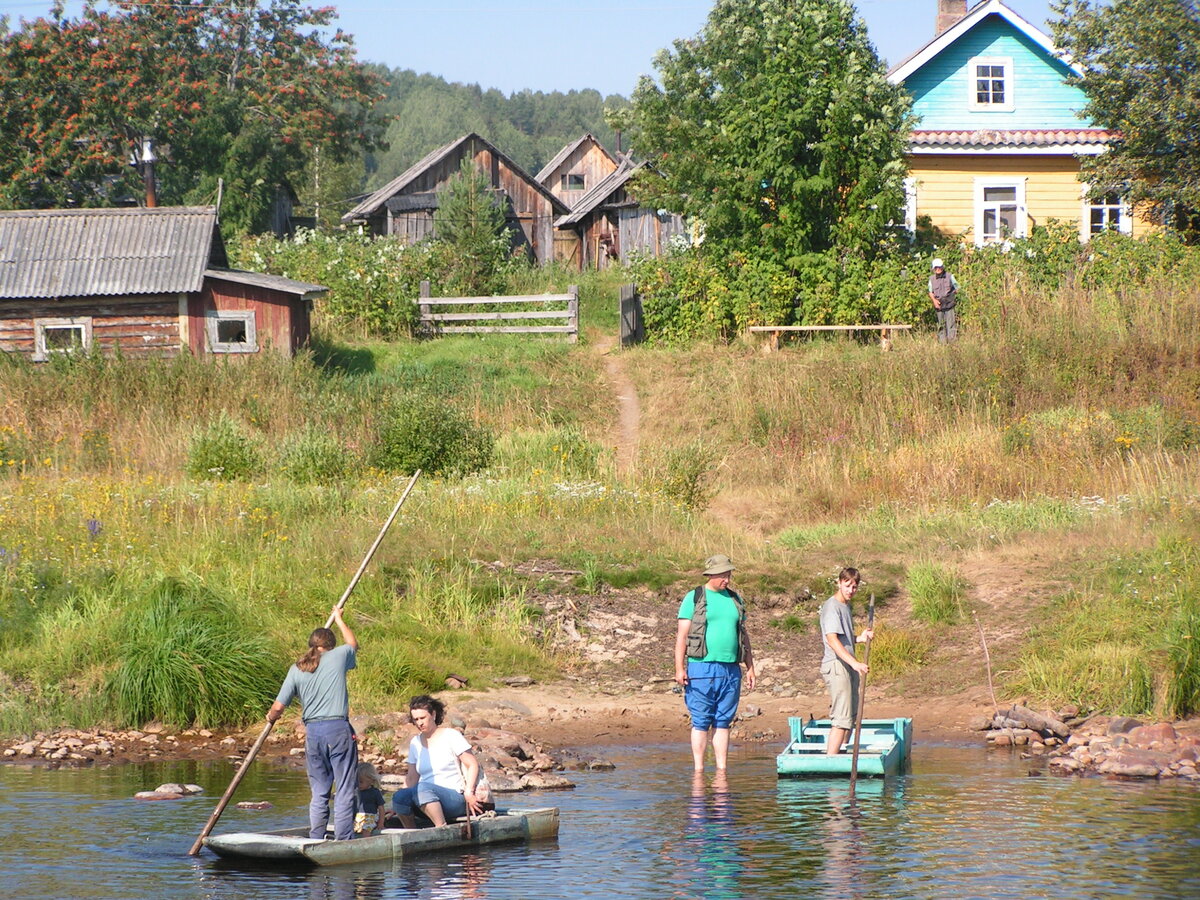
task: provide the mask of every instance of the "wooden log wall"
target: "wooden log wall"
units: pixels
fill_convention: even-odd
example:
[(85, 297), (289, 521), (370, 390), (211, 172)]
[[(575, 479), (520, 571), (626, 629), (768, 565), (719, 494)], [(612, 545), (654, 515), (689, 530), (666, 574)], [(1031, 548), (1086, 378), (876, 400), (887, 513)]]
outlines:
[(91, 318), (93, 348), (110, 355), (119, 347), (121, 355), (132, 358), (176, 355), (181, 349), (178, 299), (172, 296), (157, 295), (152, 297), (122, 298), (76, 298), (57, 300), (8, 301), (0, 304), (0, 351), (20, 353), (32, 357), (35, 351), (35, 319), (50, 318)]

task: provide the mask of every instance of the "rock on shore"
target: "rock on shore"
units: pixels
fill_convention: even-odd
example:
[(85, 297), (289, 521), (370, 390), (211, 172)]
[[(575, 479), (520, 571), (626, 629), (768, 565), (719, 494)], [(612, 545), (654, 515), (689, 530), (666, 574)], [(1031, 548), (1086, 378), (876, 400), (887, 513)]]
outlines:
[(1080, 720), (1073, 709), (1057, 712), (1038, 713), (1018, 705), (996, 715), (988, 725), (987, 743), (993, 747), (1020, 746), (1025, 748), (1028, 756), (1046, 756), (1050, 770), (1059, 774), (1100, 775), (1134, 778), (1177, 778), (1200, 781), (1200, 738), (1180, 734), (1171, 723), (1148, 724), (1126, 717), (1095, 716)]

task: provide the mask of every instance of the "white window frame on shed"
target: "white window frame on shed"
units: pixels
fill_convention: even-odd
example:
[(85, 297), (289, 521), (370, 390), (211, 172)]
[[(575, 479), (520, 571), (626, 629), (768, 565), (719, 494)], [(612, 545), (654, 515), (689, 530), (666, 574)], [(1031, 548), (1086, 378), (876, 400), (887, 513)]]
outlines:
[[(974, 111), (1011, 112), (1015, 109), (1013, 62), (1011, 57), (982, 56), (969, 59), (967, 71), (968, 107)], [(979, 101), (979, 89), (981, 79), (990, 82), (1000, 81), (1004, 99), (1001, 103), (990, 100)], [(1002, 69), (998, 77), (993, 73), (981, 77), (977, 69), (984, 66)], [(990, 84), (987, 93), (991, 95), (992, 91)]]
[[(1081, 239), (1086, 242), (1095, 234), (1101, 233), (1110, 227), (1110, 220), (1114, 212), (1117, 217), (1117, 224), (1115, 230), (1123, 234), (1132, 234), (1132, 212), (1126, 198), (1114, 192), (1098, 201), (1093, 201), (1088, 195), (1088, 185), (1083, 186), (1083, 209), (1081, 219)], [(1104, 228), (1095, 231), (1092, 220), (1093, 215), (1097, 211), (1101, 212), (1104, 220)]]
[[(47, 317), (34, 319), (34, 361), (45, 361), (57, 354), (67, 354), (78, 351), (90, 352), (93, 341), (93, 326), (91, 317)], [(80, 339), (78, 344), (72, 343), (70, 348), (49, 346), (47, 340), (47, 331), (52, 332), (78, 332)]]
[[(206, 330), (209, 353), (255, 353), (259, 350), (256, 332), (256, 319), (254, 310), (208, 310), (206, 314)], [(219, 341), (221, 322), (240, 322), (244, 327), (245, 341)]]
[[(1027, 233), (1026, 181), (1024, 177), (1008, 178), (989, 176), (975, 177), (974, 190), (974, 226), (975, 242), (977, 246), (1023, 238)], [(1015, 227), (1008, 233), (1000, 233), (998, 226), (995, 233), (985, 232), (985, 221), (989, 211), (994, 212), (998, 224), (1006, 207), (1014, 207)], [(1013, 198), (990, 198), (986, 195), (990, 191), (1004, 191), (1013, 190)]]

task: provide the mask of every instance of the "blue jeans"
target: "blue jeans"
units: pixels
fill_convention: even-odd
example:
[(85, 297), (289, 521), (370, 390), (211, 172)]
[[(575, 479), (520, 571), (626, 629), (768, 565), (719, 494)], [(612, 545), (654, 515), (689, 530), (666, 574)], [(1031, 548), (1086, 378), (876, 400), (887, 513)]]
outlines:
[(729, 729), (735, 716), (740, 698), (741, 670), (739, 663), (705, 662), (690, 659), (687, 664), (688, 683), (685, 688), (685, 703), (691, 716), (693, 729), (707, 731), (710, 727)]
[(397, 816), (412, 816), (420, 814), (419, 808), (436, 801), (441, 804), (446, 821), (450, 822), (466, 814), (467, 808), (464, 795), (458, 791), (429, 782), (421, 781), (414, 787), (397, 790), (392, 797), (392, 807)]
[(357, 795), (356, 771), (358, 762), (357, 749), (348, 720), (341, 719), (307, 722), (306, 751), (306, 765), (311, 791), (309, 814), (311, 839), (325, 839), (328, 824), (330, 795), (334, 795), (334, 837), (338, 840), (352, 839)]

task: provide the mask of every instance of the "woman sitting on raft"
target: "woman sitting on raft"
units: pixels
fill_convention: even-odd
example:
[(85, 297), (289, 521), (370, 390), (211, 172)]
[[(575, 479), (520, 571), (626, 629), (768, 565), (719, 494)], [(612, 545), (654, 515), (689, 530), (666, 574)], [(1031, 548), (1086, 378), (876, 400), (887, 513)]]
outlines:
[(467, 814), (478, 815), (484, 810), (482, 800), (475, 795), (480, 777), (480, 767), (468, 741), (457, 729), (442, 725), (445, 713), (444, 704), (429, 695), (419, 695), (410, 700), (410, 720), (419, 733), (410, 740), (405, 788), (395, 791), (391, 806), (405, 828), (417, 828), (417, 810), (436, 827)]

